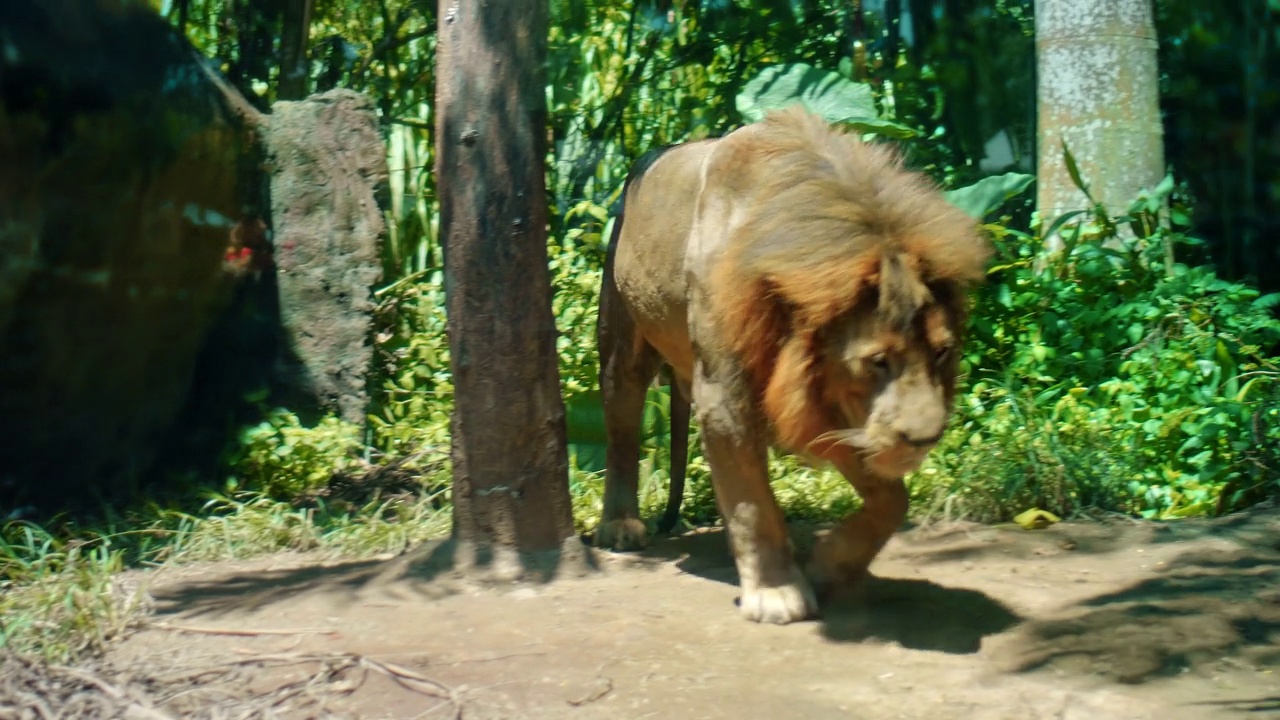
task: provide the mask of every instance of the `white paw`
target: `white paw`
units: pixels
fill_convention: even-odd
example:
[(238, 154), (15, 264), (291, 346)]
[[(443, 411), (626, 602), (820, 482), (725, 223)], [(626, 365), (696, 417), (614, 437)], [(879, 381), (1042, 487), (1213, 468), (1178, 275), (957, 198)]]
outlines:
[(617, 551), (627, 551), (643, 549), (647, 544), (647, 529), (643, 522), (635, 518), (624, 518), (624, 519), (601, 522), (594, 535), (594, 545), (599, 548), (611, 549)]
[(807, 583), (802, 580), (790, 584), (774, 587), (760, 587), (753, 590), (743, 590), (740, 606), (741, 611), (748, 620), (765, 623), (784, 624), (805, 620), (815, 616), (817, 612), (817, 604), (813, 593)]

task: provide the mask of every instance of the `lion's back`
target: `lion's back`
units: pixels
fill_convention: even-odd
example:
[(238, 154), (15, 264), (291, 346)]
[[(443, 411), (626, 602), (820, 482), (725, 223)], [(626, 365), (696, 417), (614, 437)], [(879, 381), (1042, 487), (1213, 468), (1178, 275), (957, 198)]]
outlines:
[(693, 362), (688, 336), (685, 266), (685, 256), (701, 181), (702, 163), (717, 141), (708, 140), (671, 147), (652, 160), (630, 182), (625, 199), (612, 272), (619, 292), (645, 338), (684, 376)]

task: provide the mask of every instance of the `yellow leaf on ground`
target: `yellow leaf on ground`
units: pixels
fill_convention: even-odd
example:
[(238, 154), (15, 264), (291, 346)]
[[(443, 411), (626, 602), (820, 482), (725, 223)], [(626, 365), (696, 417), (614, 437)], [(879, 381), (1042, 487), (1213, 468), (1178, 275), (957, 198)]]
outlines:
[(1060, 522), (1060, 518), (1052, 513), (1037, 508), (1033, 508), (1023, 512), (1014, 518), (1014, 522), (1025, 529), (1030, 530), (1042, 529), (1056, 523)]

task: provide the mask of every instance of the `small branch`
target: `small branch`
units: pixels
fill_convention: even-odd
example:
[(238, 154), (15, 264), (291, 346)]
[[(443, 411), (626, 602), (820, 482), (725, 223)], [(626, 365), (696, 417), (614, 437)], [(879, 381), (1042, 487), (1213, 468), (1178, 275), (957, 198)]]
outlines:
[[(427, 270), (421, 270), (413, 273), (398, 280), (387, 286), (373, 292), (375, 298), (380, 298), (390, 292), (399, 287), (416, 281), (427, 274)], [(391, 122), (397, 122), (395, 119)]]
[[(402, 687), (412, 692), (443, 700), (440, 707), (449, 706), (453, 707), (455, 720), (462, 717), (463, 703), (456, 690), (440, 682), (405, 667), (352, 653), (339, 652), (326, 654), (294, 653), (277, 653), (257, 655), (231, 661), (232, 665), (245, 665), (263, 663), (294, 664), (309, 663), (319, 663), (326, 668), (305, 684), (315, 684), (322, 677), (330, 681), (340, 680), (343, 673), (354, 668), (360, 668), (366, 671), (372, 670), (388, 677)], [(358, 683), (349, 683), (340, 689), (344, 692), (351, 692), (362, 683), (363, 679)], [(293, 690), (297, 683), (281, 689)], [(284, 695), (281, 699), (286, 699), (296, 692)]]
[(454, 661), (449, 665), (454, 666), (470, 663), (474, 663), (493, 662), (506, 659), (521, 657), (542, 656), (547, 654), (544, 652), (536, 652), (516, 652), (499, 655), (483, 657), (465, 658)]
[(391, 124), (395, 124), (428, 131), (433, 130), (433, 127), (431, 123), (419, 120), (407, 118), (392, 118), (386, 121)]
[(362, 77), (372, 64), (374, 60), (397, 46), (403, 45), (415, 40), (435, 34), (436, 30), (435, 26), (406, 34), (403, 38), (397, 38), (394, 33), (398, 31), (403, 24), (408, 19), (407, 14), (400, 18), (390, 33), (371, 50), (370, 54), (363, 59), (357, 69), (352, 73), (352, 77)]
[(339, 630), (332, 628), (269, 629), (257, 630), (243, 630), (173, 625), (166, 623), (154, 623), (152, 627), (166, 630), (196, 634), (242, 636), (248, 637), (259, 636), (283, 636), (309, 634), (318, 634), (331, 635), (336, 634)]
[(586, 695), (577, 699), (570, 699), (565, 702), (573, 706), (582, 706), (596, 701), (608, 695), (613, 689), (613, 682), (610, 677), (601, 676), (596, 679), (604, 682), (599, 684), (596, 688)]
[(1240, 374), (1236, 376), (1237, 381), (1252, 377), (1280, 377), (1280, 372), (1274, 371), (1257, 370)]
[(79, 680), (84, 683), (95, 687), (114, 700), (127, 700), (129, 704), (126, 710), (126, 715), (130, 717), (143, 718), (150, 720), (174, 720), (172, 716), (153, 707), (145, 700), (141, 701), (132, 697), (124, 690), (100, 678), (80, 669), (58, 665), (51, 665), (48, 669)]

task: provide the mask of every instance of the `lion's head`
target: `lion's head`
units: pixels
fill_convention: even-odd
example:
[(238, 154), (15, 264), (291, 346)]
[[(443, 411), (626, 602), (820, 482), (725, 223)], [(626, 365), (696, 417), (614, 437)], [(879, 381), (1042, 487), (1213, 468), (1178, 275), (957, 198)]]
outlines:
[(754, 150), (772, 171), (712, 271), (711, 296), (780, 445), (794, 451), (837, 461), (842, 453), (860, 453), (875, 474), (896, 478), (915, 468), (942, 435), (953, 403), (958, 356), (966, 315), (966, 289), (982, 278), (990, 250), (974, 220), (948, 202), (926, 176), (904, 169), (900, 157), (886, 146), (861, 142), (800, 109), (772, 113), (763, 121)]

